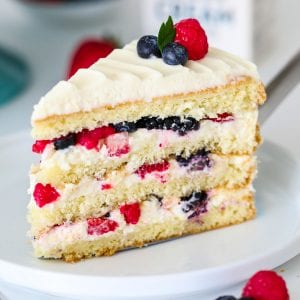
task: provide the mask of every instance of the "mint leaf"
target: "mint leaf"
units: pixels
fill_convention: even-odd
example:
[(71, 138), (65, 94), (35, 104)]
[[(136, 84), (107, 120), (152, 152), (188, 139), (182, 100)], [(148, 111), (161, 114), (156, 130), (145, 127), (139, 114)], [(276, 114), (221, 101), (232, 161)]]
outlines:
[(168, 43), (173, 42), (175, 37), (176, 31), (174, 27), (172, 18), (173, 17), (169, 16), (167, 21), (161, 25), (158, 35), (158, 46), (161, 52), (162, 52), (163, 49)]

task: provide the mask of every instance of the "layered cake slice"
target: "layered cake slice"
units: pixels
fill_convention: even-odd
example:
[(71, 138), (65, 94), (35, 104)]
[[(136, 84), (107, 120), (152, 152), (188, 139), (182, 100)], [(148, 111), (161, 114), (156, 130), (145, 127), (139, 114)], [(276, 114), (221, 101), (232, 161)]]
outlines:
[(151, 242), (209, 230), (243, 222), (255, 216), (252, 182), (256, 172), (256, 158), (254, 153), (260, 142), (259, 128), (257, 122), (258, 106), (265, 101), (264, 89), (253, 64), (223, 51), (208, 47), (206, 36), (198, 21), (193, 19), (184, 20), (174, 25), (170, 17), (162, 26), (158, 36), (145, 36), (121, 49), (116, 49), (106, 58), (100, 60), (88, 69), (80, 69), (70, 80), (59, 82), (35, 107), (32, 117), (33, 151), (41, 155), (39, 164), (32, 166), (30, 178), (30, 200), (28, 218), (31, 225), (30, 233), (36, 257), (60, 258), (68, 262), (94, 256), (109, 255), (129, 247), (140, 247)]

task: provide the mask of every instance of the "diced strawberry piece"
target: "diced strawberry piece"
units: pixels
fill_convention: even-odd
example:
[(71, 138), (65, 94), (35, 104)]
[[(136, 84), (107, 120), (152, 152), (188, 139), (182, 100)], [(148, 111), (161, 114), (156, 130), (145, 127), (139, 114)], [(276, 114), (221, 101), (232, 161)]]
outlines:
[(77, 134), (77, 144), (84, 146), (89, 150), (91, 149), (95, 149), (99, 151), (99, 140), (104, 139), (109, 136), (114, 134), (115, 132), (114, 128), (110, 126), (104, 126), (102, 127), (96, 128), (92, 130), (89, 130), (85, 129)]
[(112, 188), (112, 185), (109, 183), (102, 183), (101, 186), (101, 190), (108, 190)]
[(108, 154), (110, 157), (115, 156), (119, 157), (122, 155), (129, 153), (130, 149), (129, 142), (128, 133), (126, 132), (121, 132), (123, 133), (118, 133), (107, 137), (106, 141), (106, 145), (108, 150)]
[(120, 207), (120, 211), (123, 215), (127, 224), (137, 224), (140, 218), (141, 212), (139, 203), (135, 203), (131, 204), (126, 204)]
[(137, 174), (143, 179), (144, 179), (146, 174), (154, 172), (161, 172), (166, 171), (169, 167), (169, 162), (167, 161), (163, 161), (163, 162), (152, 164), (145, 164), (139, 167), (135, 172)]
[(36, 184), (33, 194), (34, 199), (36, 203), (40, 208), (48, 204), (56, 201), (60, 195), (54, 187), (53, 187), (49, 184), (44, 185), (41, 183), (37, 183), (39, 184)]
[(113, 231), (115, 231), (118, 226), (119, 226), (117, 222), (113, 220), (101, 218), (89, 218), (87, 221), (88, 226), (87, 231), (88, 234), (91, 235), (100, 235)]
[(46, 146), (52, 142), (51, 140), (37, 140), (32, 146), (32, 152), (39, 153), (39, 154), (43, 153), (44, 149), (45, 151)]

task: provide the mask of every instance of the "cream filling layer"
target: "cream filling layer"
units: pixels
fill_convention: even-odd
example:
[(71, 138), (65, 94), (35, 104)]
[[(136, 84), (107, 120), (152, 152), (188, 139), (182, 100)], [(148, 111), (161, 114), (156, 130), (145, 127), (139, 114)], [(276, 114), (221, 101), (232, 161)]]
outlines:
[(89, 69), (81, 69), (69, 80), (60, 82), (46, 94), (34, 108), (32, 118), (32, 122), (56, 115), (70, 114), (82, 111), (90, 111), (96, 108), (107, 105), (112, 106), (122, 103), (139, 100), (150, 101), (156, 97), (168, 95), (185, 93), (202, 90), (207, 88), (226, 84), (243, 76), (248, 76), (258, 79), (258, 73), (255, 65), (247, 61), (223, 51), (214, 48), (210, 48), (206, 56), (202, 59), (198, 61), (193, 61), (189, 60), (185, 66), (180, 65), (174, 66), (165, 64), (163, 60), (155, 57), (148, 59), (143, 59), (138, 56), (136, 50), (137, 41), (134, 41), (122, 49), (115, 49), (107, 58), (101, 59)]
[[(115, 231), (111, 231), (101, 235), (92, 235), (88, 234), (88, 224), (86, 220), (73, 223), (68, 223), (54, 227), (39, 237), (33, 240), (34, 247), (45, 250), (50, 249), (56, 249), (58, 257), (66, 246), (74, 243), (84, 241), (91, 241), (100, 240), (109, 236), (120, 234), (124, 240), (127, 234), (132, 233), (136, 230), (147, 225), (162, 223), (175, 218), (186, 222), (201, 221), (202, 215), (208, 213), (213, 209), (224, 210), (227, 206), (240, 208), (240, 206), (249, 207), (250, 204), (242, 198), (249, 194), (249, 188), (240, 190), (236, 190), (232, 192), (229, 190), (212, 190), (208, 192), (208, 200), (207, 200), (205, 212), (192, 219), (188, 219), (188, 215), (182, 211), (182, 203), (179, 198), (163, 199), (161, 204), (154, 199), (142, 202), (140, 207), (141, 209), (141, 214), (138, 223), (134, 225), (126, 223), (118, 208), (110, 213), (109, 219), (117, 222), (118, 226)], [(51, 255), (55, 255), (54, 251)]]
[(241, 115), (236, 115), (234, 121), (222, 123), (218, 123), (207, 120), (201, 122), (200, 130), (192, 131), (181, 137), (175, 132), (168, 130), (154, 130), (140, 129), (133, 133), (129, 134), (128, 142), (130, 147), (130, 152), (119, 157), (109, 156), (107, 147), (104, 143), (99, 151), (94, 149), (88, 150), (82, 146), (72, 146), (63, 150), (55, 151), (52, 144), (47, 146), (41, 158), (40, 169), (44, 169), (57, 167), (64, 171), (68, 171), (72, 169), (74, 165), (81, 164), (88, 166), (92, 166), (101, 162), (102, 171), (113, 166), (116, 168), (126, 162), (128, 171), (133, 171), (146, 161), (153, 162), (164, 157), (167, 152), (173, 151), (173, 148), (180, 147), (180, 152), (185, 149), (181, 145), (193, 146), (193, 150), (203, 147), (210, 142), (213, 143), (220, 143), (220, 146), (225, 153), (232, 151), (233, 143), (236, 150), (248, 148), (251, 152), (256, 145), (255, 137), (254, 139), (258, 112), (254, 111), (245, 113)]
[[(199, 176), (213, 179), (217, 182), (224, 180), (230, 167), (234, 166), (237, 171), (240, 167), (240, 172), (249, 176), (248, 172), (255, 170), (256, 166), (256, 159), (247, 155), (241, 155), (237, 156), (225, 157), (213, 154), (209, 154), (210, 166), (206, 166), (201, 170), (190, 170), (189, 167), (180, 166), (178, 162), (173, 158), (168, 161), (169, 165), (168, 169), (162, 172), (156, 171), (150, 173), (146, 173), (144, 179), (135, 172), (128, 172), (125, 170), (122, 172), (114, 171), (104, 178), (100, 178), (85, 177), (77, 184), (67, 183), (62, 189), (56, 188), (60, 195), (57, 201), (46, 205), (40, 209), (50, 211), (58, 209), (66, 203), (81, 197), (90, 198), (96, 198), (100, 197), (107, 198), (109, 193), (111, 198), (115, 193), (117, 194), (121, 191), (128, 193), (132, 190), (136, 189), (138, 191), (141, 185), (150, 187), (154, 184), (161, 185), (177, 182), (179, 180), (194, 180), (199, 179)], [(39, 178), (31, 174), (30, 188), (28, 192), (32, 195), (35, 186), (39, 182)], [(32, 196), (29, 206), (37, 207)], [(112, 187), (107, 190), (101, 187), (108, 184)]]

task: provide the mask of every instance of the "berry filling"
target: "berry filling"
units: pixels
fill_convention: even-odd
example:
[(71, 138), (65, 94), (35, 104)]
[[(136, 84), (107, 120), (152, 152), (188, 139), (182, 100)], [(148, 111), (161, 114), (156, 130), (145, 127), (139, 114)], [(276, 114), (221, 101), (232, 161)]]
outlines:
[(186, 158), (180, 155), (176, 156), (176, 160), (178, 163), (180, 167), (185, 167), (189, 171), (202, 171), (206, 168), (210, 168), (212, 165), (212, 163), (209, 157), (210, 152), (205, 150), (206, 149), (200, 149), (194, 154), (193, 154)]
[(198, 216), (202, 214), (207, 212), (207, 202), (208, 196), (206, 192), (204, 191), (200, 191), (202, 192), (194, 192), (190, 195), (189, 196), (181, 197), (181, 208), (183, 212), (187, 214), (187, 218), (190, 219)]
[(42, 154), (44, 151), (47, 145), (51, 143), (53, 141), (49, 140), (37, 140), (32, 146), (32, 152), (39, 153), (37, 154)]
[(79, 144), (86, 147), (88, 150), (93, 149), (99, 150), (99, 141), (106, 138), (115, 133), (114, 127), (110, 126), (104, 126), (102, 127), (96, 128), (92, 130), (89, 130), (85, 129), (77, 134), (77, 144)]
[(135, 173), (143, 179), (145, 178), (146, 174), (152, 173), (155, 172), (162, 172), (168, 170), (169, 166), (170, 166), (168, 161), (163, 161), (163, 162), (152, 164), (145, 164), (139, 167), (135, 172)]
[(227, 122), (234, 121), (234, 117), (233, 114), (229, 113), (225, 113), (227, 112), (218, 114), (217, 113), (217, 117), (215, 118), (210, 118), (208, 117), (203, 120), (209, 120), (214, 122), (221, 123)]
[(76, 144), (76, 134), (72, 133), (68, 134), (68, 135), (55, 140), (54, 141), (54, 146), (55, 150), (61, 150), (69, 147)]
[(92, 130), (85, 129), (78, 133), (71, 133), (65, 136), (51, 140), (37, 140), (32, 146), (32, 151), (36, 153), (42, 154), (48, 144), (53, 143), (55, 150), (61, 150), (73, 145), (81, 145), (89, 150), (94, 149), (98, 151), (100, 150), (102, 144), (106, 144), (109, 156), (116, 156), (118, 157), (129, 152), (130, 148), (128, 142), (128, 134), (137, 131), (138, 129), (157, 130), (170, 130), (178, 133), (179, 136), (184, 136), (189, 132), (199, 130), (201, 121), (208, 120), (218, 123), (222, 123), (234, 121), (234, 115), (226, 112), (218, 114), (216, 118), (205, 117), (199, 121), (192, 117), (181, 118), (178, 116), (172, 116), (163, 118), (152, 116), (145, 116), (135, 122), (128, 122), (126, 121), (96, 128)]
[(50, 203), (55, 202), (60, 196), (56, 189), (49, 184), (44, 185), (41, 183), (37, 183), (35, 186), (33, 194), (34, 199), (37, 205), (41, 208), (46, 205)]
[(141, 212), (139, 203), (135, 203), (131, 204), (126, 204), (120, 207), (120, 211), (124, 218), (127, 224), (137, 224), (140, 218)]
[(102, 183), (101, 186), (101, 190), (107, 190), (112, 189), (112, 185), (109, 183)]
[(128, 153), (130, 150), (130, 148), (128, 140), (128, 134), (127, 132), (123, 132), (121, 133), (117, 133), (108, 137), (107, 136), (106, 143), (105, 141), (108, 151), (108, 155), (111, 157), (115, 156), (119, 157), (123, 155)]
[(113, 231), (115, 231), (118, 226), (119, 226), (117, 222), (113, 220), (102, 218), (89, 218), (87, 221), (87, 225), (88, 225), (87, 229), (87, 233), (90, 235), (100, 235)]

